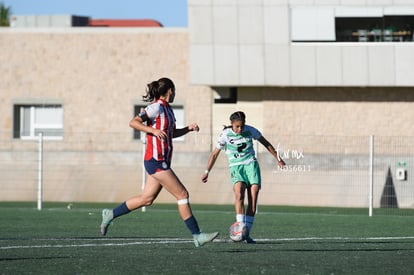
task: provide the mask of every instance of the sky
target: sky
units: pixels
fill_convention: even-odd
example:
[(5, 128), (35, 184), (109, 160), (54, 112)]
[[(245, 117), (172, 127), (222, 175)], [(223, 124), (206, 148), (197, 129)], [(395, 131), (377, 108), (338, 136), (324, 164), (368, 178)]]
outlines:
[(7, 7), (11, 7), (11, 15), (60, 15), (65, 14), (83, 16), (87, 16), (96, 19), (153, 19), (158, 21), (165, 27), (188, 27), (187, 4), (187, 0), (0, 0)]

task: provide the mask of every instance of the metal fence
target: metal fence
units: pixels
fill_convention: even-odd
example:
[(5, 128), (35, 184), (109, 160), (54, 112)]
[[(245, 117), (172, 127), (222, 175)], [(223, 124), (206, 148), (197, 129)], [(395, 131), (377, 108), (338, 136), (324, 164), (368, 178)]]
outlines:
[[(286, 169), (279, 169), (273, 157), (261, 145), (257, 144), (258, 157), (262, 171), (262, 186), (259, 204), (272, 205), (367, 208), (367, 214), (375, 214), (377, 209), (389, 209), (389, 213), (402, 213), (406, 210), (414, 210), (414, 185), (413, 178), (414, 148), (414, 137), (354, 136), (280, 136), (265, 136), (273, 144), (287, 164)], [(139, 140), (135, 140), (127, 133), (77, 133), (71, 135), (67, 135), (61, 140), (48, 140), (40, 138), (33, 140), (17, 140), (0, 133), (0, 200), (5, 201), (39, 201), (38, 206), (41, 201), (84, 202), (121, 202), (132, 195), (140, 193), (145, 176), (142, 165), (144, 143)], [(179, 141), (182, 145), (173, 154), (173, 169), (189, 190), (192, 203), (225, 204), (233, 204), (233, 194), (229, 181), (228, 164), (223, 151), (210, 174), (208, 183), (201, 183), (201, 177), (207, 163), (209, 150), (183, 150), (185, 143), (192, 143), (187, 147), (213, 148), (215, 138), (198, 134), (198, 138)], [(172, 203), (175, 199), (164, 190), (158, 197), (157, 202)]]

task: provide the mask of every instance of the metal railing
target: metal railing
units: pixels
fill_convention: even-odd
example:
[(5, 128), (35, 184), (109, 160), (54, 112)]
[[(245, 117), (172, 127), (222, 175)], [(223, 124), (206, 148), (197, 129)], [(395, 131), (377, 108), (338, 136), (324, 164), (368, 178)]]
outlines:
[[(286, 169), (279, 169), (273, 157), (260, 144), (256, 146), (262, 177), (262, 190), (260, 196), (260, 204), (273, 205), (366, 208), (368, 216), (374, 215), (377, 209), (390, 209), (389, 213), (400, 213), (404, 210), (414, 209), (414, 188), (412, 163), (414, 163), (414, 137), (354, 136), (281, 136), (267, 137), (287, 163)], [(5, 201), (37, 201), (38, 208), (42, 209), (42, 201), (85, 202), (119, 202), (134, 194), (139, 193), (145, 179), (142, 162), (145, 145), (139, 140), (125, 138), (125, 133), (77, 133), (77, 138), (69, 136), (60, 141), (44, 140), (41, 134), (37, 140), (16, 140), (0, 135), (0, 200)], [(193, 203), (224, 204), (233, 204), (233, 193), (229, 182), (228, 165), (224, 152), (220, 156), (211, 172), (208, 183), (201, 183), (201, 176), (205, 169), (210, 151), (175, 150), (173, 160), (173, 169), (188, 189)], [(209, 143), (207, 147), (211, 149), (214, 143), (209, 136), (189, 140), (191, 147), (184, 144), (179, 148), (195, 148), (196, 142)], [(157, 201), (168, 203), (175, 201), (167, 192), (161, 192)], [(206, 148), (205, 144), (200, 144), (199, 148)]]

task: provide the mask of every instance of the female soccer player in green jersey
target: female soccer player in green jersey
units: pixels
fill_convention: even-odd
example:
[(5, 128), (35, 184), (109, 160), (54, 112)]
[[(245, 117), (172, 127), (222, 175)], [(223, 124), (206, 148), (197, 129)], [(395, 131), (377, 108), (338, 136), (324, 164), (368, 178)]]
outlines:
[[(250, 232), (254, 222), (254, 218), (256, 211), (258, 196), (261, 185), (260, 167), (256, 158), (253, 143), (253, 139), (258, 140), (272, 155), (276, 160), (279, 167), (283, 168), (286, 164), (280, 157), (278, 153), (272, 145), (255, 127), (245, 124), (246, 117), (243, 112), (239, 111), (234, 113), (230, 117), (231, 125), (224, 128), (218, 140), (216, 147), (211, 154), (208, 161), (207, 167), (202, 177), (202, 182), (207, 182), (209, 173), (213, 167), (221, 150), (225, 151), (229, 161), (230, 171), (230, 177), (235, 197), (235, 203), (236, 221), (243, 222), (247, 225)], [(245, 210), (244, 201), (246, 190), (248, 201), (247, 208)], [(247, 243), (256, 243), (250, 236), (246, 240)]]

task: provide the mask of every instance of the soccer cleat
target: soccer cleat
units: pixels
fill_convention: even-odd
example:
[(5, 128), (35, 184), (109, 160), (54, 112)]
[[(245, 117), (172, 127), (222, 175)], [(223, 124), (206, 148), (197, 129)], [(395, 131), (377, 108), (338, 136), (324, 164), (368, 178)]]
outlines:
[(246, 243), (250, 244), (254, 244), (257, 242), (249, 236), (248, 236), (245, 241), (246, 241)]
[(104, 237), (106, 235), (108, 227), (111, 223), (113, 219), (113, 211), (110, 209), (103, 209), (102, 212), (102, 218), (101, 229), (101, 233)]
[(202, 233), (202, 232), (199, 234), (195, 234), (193, 235), (194, 241), (195, 246), (198, 247), (204, 245), (205, 243), (213, 241), (219, 234), (219, 232), (209, 233)]

